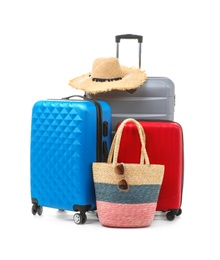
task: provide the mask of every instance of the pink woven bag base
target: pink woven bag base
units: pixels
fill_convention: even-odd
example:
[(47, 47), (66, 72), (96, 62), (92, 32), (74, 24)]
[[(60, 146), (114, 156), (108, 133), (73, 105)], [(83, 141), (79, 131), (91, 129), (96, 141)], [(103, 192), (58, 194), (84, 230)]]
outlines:
[(157, 204), (158, 203), (149, 203), (138, 205), (140, 204), (123, 204), (113, 203), (109, 202), (97, 201), (98, 215), (100, 223), (105, 226), (114, 227), (122, 227), (126, 228), (133, 227), (145, 227), (150, 226), (152, 222), (154, 217)]

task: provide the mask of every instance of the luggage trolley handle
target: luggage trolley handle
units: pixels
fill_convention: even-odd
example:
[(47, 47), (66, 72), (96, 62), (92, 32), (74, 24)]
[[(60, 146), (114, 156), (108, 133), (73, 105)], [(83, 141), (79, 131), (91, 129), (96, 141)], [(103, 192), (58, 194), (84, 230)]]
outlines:
[(139, 44), (139, 68), (141, 68), (141, 48), (143, 40), (143, 36), (141, 35), (128, 34), (124, 34), (122, 35), (117, 35), (115, 36), (116, 46), (116, 57), (119, 58), (119, 44), (121, 39), (137, 39)]

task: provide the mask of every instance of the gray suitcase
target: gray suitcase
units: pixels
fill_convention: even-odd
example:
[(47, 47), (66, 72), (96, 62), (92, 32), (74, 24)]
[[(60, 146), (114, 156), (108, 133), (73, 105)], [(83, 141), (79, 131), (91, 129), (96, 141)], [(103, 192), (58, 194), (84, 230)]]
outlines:
[[(175, 86), (171, 79), (164, 77), (148, 77), (146, 82), (142, 86), (135, 90), (131, 91), (125, 91), (115, 90), (108, 92), (99, 93), (95, 94), (86, 93), (85, 95), (92, 98), (106, 101), (110, 105), (112, 109), (112, 131), (114, 135), (117, 124), (125, 119), (130, 117), (134, 118), (138, 120), (161, 120), (174, 121), (175, 93)], [(137, 39), (139, 43), (139, 68), (141, 68), (141, 45), (143, 40), (143, 36), (130, 34), (125, 35), (118, 35), (115, 37), (117, 45), (116, 52), (116, 57), (120, 58), (119, 57), (119, 44), (121, 39)]]

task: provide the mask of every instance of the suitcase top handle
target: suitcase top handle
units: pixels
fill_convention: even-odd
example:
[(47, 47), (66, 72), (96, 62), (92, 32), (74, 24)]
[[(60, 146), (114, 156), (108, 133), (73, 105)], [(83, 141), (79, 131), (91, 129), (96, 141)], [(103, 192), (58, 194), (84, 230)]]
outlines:
[(88, 98), (89, 97), (78, 95), (73, 95), (66, 97), (65, 97), (61, 99), (67, 100), (71, 100), (71, 98), (82, 98), (84, 100), (92, 100)]
[(117, 35), (115, 36), (116, 46), (116, 57), (119, 58), (119, 44), (121, 39), (137, 39), (139, 44), (139, 67), (141, 70), (141, 47), (143, 40), (143, 36), (139, 35), (129, 34), (124, 34), (122, 35)]
[(124, 34), (122, 35), (116, 35), (115, 38), (116, 43), (119, 43), (121, 39), (137, 39), (139, 43), (142, 43), (143, 41), (143, 36), (139, 35), (129, 34)]

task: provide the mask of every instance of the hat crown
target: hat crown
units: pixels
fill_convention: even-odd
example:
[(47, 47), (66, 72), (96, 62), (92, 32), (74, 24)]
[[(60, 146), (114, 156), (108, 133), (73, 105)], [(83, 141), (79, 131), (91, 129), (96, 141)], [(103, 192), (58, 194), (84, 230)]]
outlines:
[(91, 77), (93, 78), (106, 79), (110, 79), (119, 78), (124, 76), (124, 74), (121, 68), (119, 63), (118, 58), (114, 57), (110, 57), (112, 58), (99, 58), (95, 60), (94, 60), (92, 68)]

